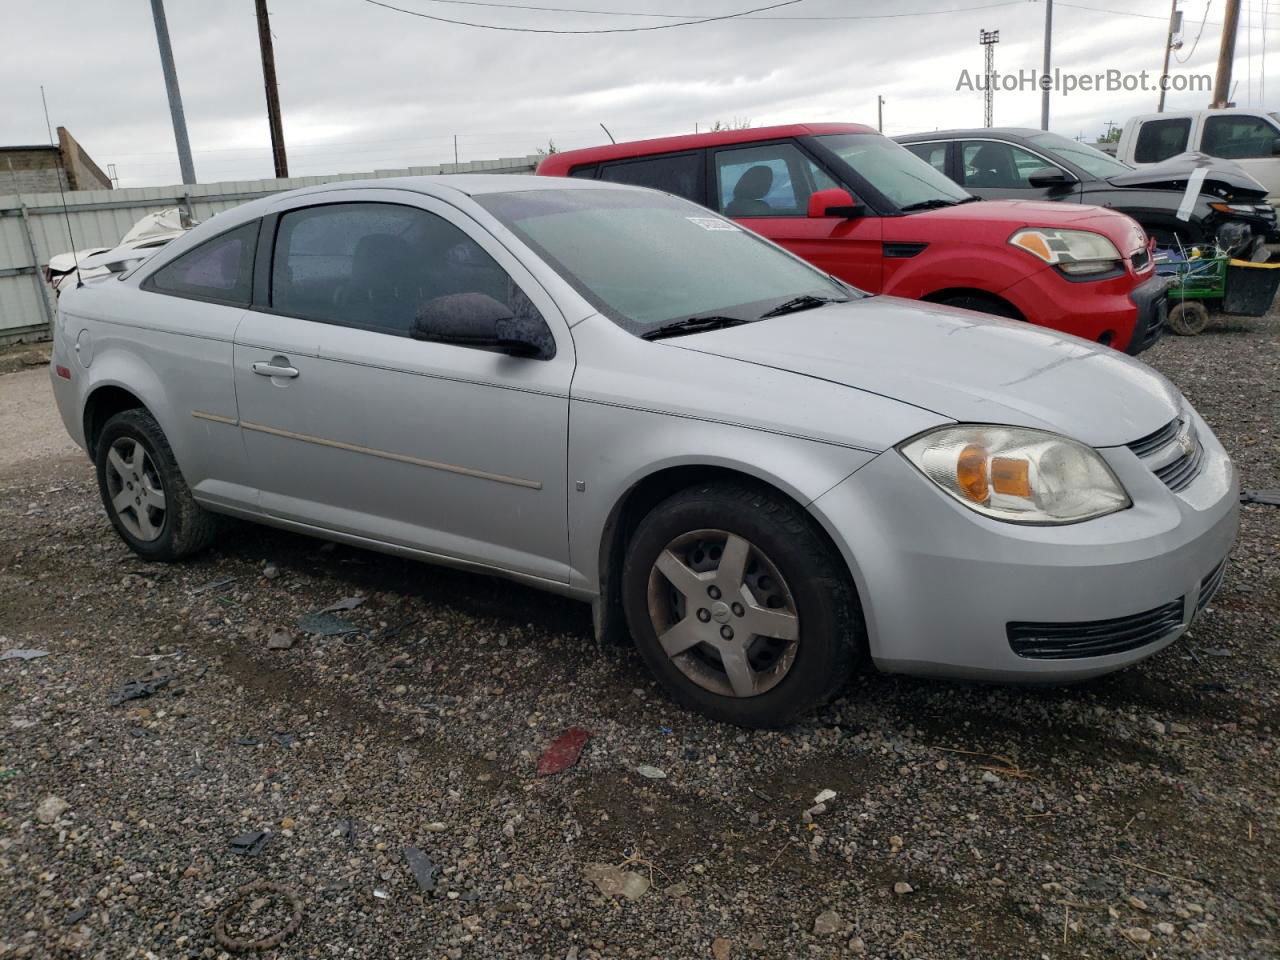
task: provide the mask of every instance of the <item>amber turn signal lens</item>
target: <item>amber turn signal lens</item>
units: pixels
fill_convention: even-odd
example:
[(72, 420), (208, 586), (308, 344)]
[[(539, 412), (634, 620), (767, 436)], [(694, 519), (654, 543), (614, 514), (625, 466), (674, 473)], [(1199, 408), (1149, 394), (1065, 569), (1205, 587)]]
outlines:
[(997, 493), (1031, 499), (1032, 493), (1029, 480), (1029, 462), (1024, 459), (998, 458), (992, 458), (990, 471), (992, 488)]
[(967, 498), (976, 503), (986, 503), (989, 496), (989, 488), (987, 467), (988, 463), (987, 452), (983, 447), (976, 444), (970, 444), (963, 449), (959, 455), (956, 466), (956, 480), (960, 489)]
[(1020, 246), (1044, 260), (1048, 262), (1053, 262), (1054, 258), (1044, 237), (1036, 233), (1027, 233), (1019, 235), (1013, 242), (1016, 245)]

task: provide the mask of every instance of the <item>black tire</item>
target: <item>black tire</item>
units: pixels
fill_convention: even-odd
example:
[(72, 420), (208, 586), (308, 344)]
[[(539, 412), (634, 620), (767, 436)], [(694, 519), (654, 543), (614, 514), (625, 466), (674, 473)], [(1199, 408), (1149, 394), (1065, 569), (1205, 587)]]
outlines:
[(1024, 320), (1011, 305), (997, 298), (980, 294), (956, 294), (934, 301), (940, 304), (979, 312), (1007, 319), (1016, 320)]
[[(181, 559), (205, 549), (214, 541), (221, 525), (221, 518), (203, 509), (193, 498), (162, 429), (149, 411), (140, 408), (127, 410), (112, 416), (102, 428), (96, 444), (94, 457), (100, 493), (108, 516), (119, 535), (136, 554), (149, 561), (169, 562)], [(145, 482), (163, 494), (164, 505), (162, 513), (155, 515), (154, 525), (159, 531), (149, 540), (129, 529), (128, 507), (123, 516), (114, 502), (124, 491), (111, 489), (118, 485), (118, 470), (109, 477), (108, 463), (112, 448), (132, 441), (144, 450), (149, 461)]]
[[(627, 546), (621, 582), (624, 609), (632, 636), (642, 657), (671, 697), (679, 704), (719, 720), (750, 728), (779, 728), (828, 701), (846, 682), (866, 650), (865, 630), (856, 594), (844, 563), (813, 521), (799, 506), (768, 488), (730, 482), (712, 482), (681, 491), (654, 507), (639, 525)], [(759, 550), (780, 576), (792, 602), (799, 626), (790, 667), (766, 692), (741, 697), (713, 692), (688, 677), (663, 650), (650, 611), (650, 575), (667, 546), (694, 531), (722, 531), (745, 539), (753, 550)], [(759, 567), (755, 553), (749, 570)]]
[(1173, 305), (1169, 310), (1167, 320), (1167, 326), (1174, 333), (1181, 336), (1197, 336), (1206, 329), (1210, 321), (1210, 313), (1203, 303), (1195, 300), (1185, 300)]

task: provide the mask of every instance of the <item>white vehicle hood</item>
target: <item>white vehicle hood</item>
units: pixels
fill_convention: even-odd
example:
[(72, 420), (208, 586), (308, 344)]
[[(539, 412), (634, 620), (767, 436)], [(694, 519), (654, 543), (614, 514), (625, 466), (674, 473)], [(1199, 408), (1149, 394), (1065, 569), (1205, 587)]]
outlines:
[(812, 377), (902, 401), (957, 421), (1019, 425), (1055, 431), (1096, 447), (1123, 445), (1153, 432), (1177, 416), (1183, 401), (1175, 388), (1152, 368), (1111, 348), (1023, 323), (992, 318), (982, 314), (891, 297), (873, 297), (816, 308), (759, 322), (664, 341), (670, 345)]

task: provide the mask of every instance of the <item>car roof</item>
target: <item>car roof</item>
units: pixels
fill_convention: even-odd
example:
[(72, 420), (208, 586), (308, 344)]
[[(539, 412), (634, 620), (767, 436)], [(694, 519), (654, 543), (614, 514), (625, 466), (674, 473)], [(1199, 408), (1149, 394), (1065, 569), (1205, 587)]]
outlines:
[(710, 146), (718, 146), (794, 137), (840, 133), (878, 133), (874, 128), (860, 124), (844, 123), (799, 123), (680, 135), (653, 139), (624, 142), (561, 152), (549, 155), (539, 165), (539, 173), (554, 175), (568, 171), (571, 167), (588, 163), (676, 152)]
[(275, 195), (271, 199), (278, 201), (284, 197), (296, 197), (347, 189), (382, 189), (401, 190), (439, 197), (460, 193), (469, 196), (553, 189), (593, 189), (609, 188), (640, 189), (619, 184), (602, 184), (596, 181), (572, 180), (551, 181), (528, 174), (442, 174), (431, 175), (343, 180), (314, 185)]
[(1025, 139), (1046, 132), (1036, 128), (1005, 127), (1001, 128), (981, 128), (940, 130), (893, 137), (896, 142), (914, 142), (947, 139), (983, 139), (1020, 138)]

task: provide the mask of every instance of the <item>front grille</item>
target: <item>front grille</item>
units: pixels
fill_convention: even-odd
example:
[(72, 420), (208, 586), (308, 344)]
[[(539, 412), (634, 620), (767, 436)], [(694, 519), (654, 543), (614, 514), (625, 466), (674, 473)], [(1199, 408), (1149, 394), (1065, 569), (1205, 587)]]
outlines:
[(1150, 262), (1151, 257), (1149, 252), (1146, 248), (1133, 252), (1131, 259), (1133, 267), (1135, 273), (1140, 272), (1145, 269)]
[(1178, 419), (1174, 419), (1158, 430), (1129, 444), (1128, 447), (1139, 457), (1146, 457), (1173, 441), (1176, 437), (1182, 422)]
[(1192, 437), (1193, 449), (1166, 465), (1154, 471), (1157, 477), (1175, 492), (1186, 489), (1199, 473), (1203, 465), (1204, 450), (1197, 437)]
[(1220, 588), (1223, 581), (1227, 562), (1225, 558), (1214, 568), (1214, 570), (1201, 581), (1196, 607), (1197, 613), (1203, 611)]
[(1161, 640), (1183, 625), (1183, 601), (1179, 599), (1140, 614), (1103, 620), (1068, 623), (1009, 622), (1006, 627), (1009, 644), (1015, 654), (1028, 659), (1059, 660), (1094, 657), (1131, 651)]
[(1173, 491), (1178, 492), (1190, 485), (1199, 474), (1204, 464), (1205, 451), (1192, 425), (1180, 419), (1175, 419), (1158, 430), (1127, 445), (1136, 455), (1144, 460), (1155, 475)]

